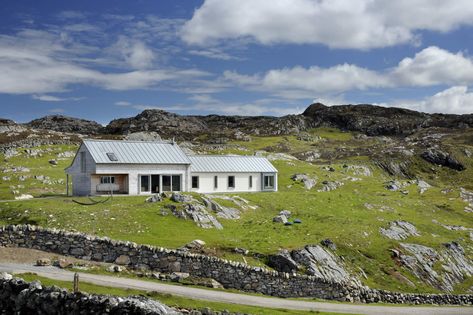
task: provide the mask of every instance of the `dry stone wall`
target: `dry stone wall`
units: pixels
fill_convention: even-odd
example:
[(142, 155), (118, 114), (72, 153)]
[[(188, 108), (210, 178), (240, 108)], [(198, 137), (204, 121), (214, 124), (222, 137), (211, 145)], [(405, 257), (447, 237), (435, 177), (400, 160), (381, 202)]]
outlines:
[(31, 248), (96, 261), (113, 262), (120, 256), (125, 255), (129, 257), (129, 267), (138, 267), (144, 264), (153, 270), (166, 273), (177, 272), (185, 272), (195, 277), (212, 278), (221, 283), (224, 287), (282, 297), (312, 297), (343, 301), (357, 301), (369, 303), (375, 302), (396, 303), (473, 305), (473, 295), (427, 294), (406, 294), (373, 289), (336, 282), (329, 282), (314, 276), (310, 276), (277, 272), (258, 267), (252, 267), (241, 263), (228, 261), (213, 257), (128, 242), (112, 240), (105, 237), (98, 237), (80, 233), (75, 233), (26, 225), (0, 227), (0, 246), (9, 247), (20, 247)]

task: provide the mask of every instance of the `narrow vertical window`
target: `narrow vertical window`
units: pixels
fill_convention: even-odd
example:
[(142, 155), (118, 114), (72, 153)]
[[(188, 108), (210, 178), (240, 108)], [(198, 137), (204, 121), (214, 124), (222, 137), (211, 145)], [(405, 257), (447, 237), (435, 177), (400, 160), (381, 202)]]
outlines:
[(80, 152), (80, 168), (82, 173), (85, 173), (86, 171), (86, 156), (85, 152)]
[(199, 177), (197, 176), (192, 176), (192, 188), (198, 189), (199, 187)]
[(249, 179), (249, 188), (252, 188), (253, 186), (253, 178), (250, 174)]
[(214, 176), (214, 188), (217, 189), (218, 187), (218, 176)]
[(235, 188), (235, 176), (228, 176), (228, 188)]

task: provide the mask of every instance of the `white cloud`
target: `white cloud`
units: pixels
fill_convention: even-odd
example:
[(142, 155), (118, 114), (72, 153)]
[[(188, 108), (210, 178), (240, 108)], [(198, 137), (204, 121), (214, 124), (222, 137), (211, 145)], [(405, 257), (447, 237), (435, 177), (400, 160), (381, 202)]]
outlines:
[(213, 48), (208, 48), (210, 49), (196, 50), (190, 50), (189, 53), (193, 55), (200, 56), (213, 59), (226, 60), (238, 60), (241, 58), (236, 57), (224, 52), (219, 49)]
[(325, 68), (314, 66), (308, 68), (297, 66), (291, 68), (273, 69), (263, 73), (248, 75), (242, 74), (232, 71), (224, 71), (221, 80), (244, 88), (253, 91), (261, 91), (289, 99), (304, 99), (332, 95), (357, 90), (364, 90), (380, 88), (415, 87), (446, 85), (468, 85), (473, 84), (473, 60), (469, 57), (460, 52), (452, 53), (434, 46), (431, 46), (419, 52), (412, 58), (403, 58), (396, 67), (376, 71), (350, 64), (343, 64)]
[(219, 99), (207, 94), (198, 94), (188, 98), (191, 102), (188, 104), (178, 104), (161, 106), (146, 104), (130, 104), (130, 106), (137, 110), (156, 109), (174, 112), (197, 112), (200, 114), (212, 114), (235, 115), (252, 116), (269, 115), (278, 116), (301, 113), (305, 110), (296, 105), (288, 102), (275, 99), (259, 99), (248, 102), (233, 102)]
[(450, 85), (457, 84), (469, 84), (473, 83), (473, 63), (472, 59), (466, 56), (461, 52), (455, 54), (437, 47), (431, 46), (419, 52), (412, 58), (404, 58), (392, 72), (391, 77), (398, 85), (415, 86), (429, 86), (441, 84), (446, 84)]
[(262, 44), (284, 43), (307, 44), (319, 43), (334, 48), (345, 48), (366, 49), (390, 46), (406, 43), (416, 43), (419, 39), (418, 31), (425, 30), (447, 32), (460, 26), (473, 24), (473, 7), (470, 0), (441, 1), (421, 0), (377, 0), (273, 0), (269, 2), (260, 0), (206, 0), (201, 7), (196, 10), (191, 20), (187, 21), (182, 30), (181, 37), (189, 44), (204, 45), (224, 39), (251, 38)]
[(33, 97), (32, 98), (36, 100), (50, 102), (72, 101), (77, 101), (83, 99), (82, 97), (59, 97), (51, 95), (43, 94), (39, 95), (35, 94), (31, 96)]
[(122, 107), (130, 106), (133, 104), (127, 101), (118, 101), (114, 103), (116, 104), (114, 105), (119, 106), (124, 106)]
[(122, 35), (112, 49), (117, 50), (117, 53), (121, 55), (125, 62), (134, 69), (145, 69), (149, 68), (153, 66), (153, 62), (155, 58), (153, 51), (142, 41), (138, 40), (133, 40)]
[[(175, 69), (140, 69), (133, 71), (123, 71), (107, 72), (94, 69), (95, 64), (84, 61), (80, 62), (74, 62), (75, 58), (80, 60), (81, 55), (89, 53), (88, 49), (70, 43), (69, 39), (58, 34), (32, 30), (24, 30), (14, 36), (0, 35), (0, 93), (17, 94), (43, 94), (55, 92), (63, 92), (67, 90), (73, 85), (78, 84), (89, 85), (114, 90), (124, 90), (152, 88), (166, 81), (173, 81), (182, 84), (207, 75), (205, 72), (192, 69), (185, 70)], [(140, 67), (148, 64), (150, 58), (138, 45), (137, 49), (133, 48), (128, 57), (130, 64)]]
[(466, 114), (473, 114), (473, 91), (469, 91), (467, 86), (454, 86), (421, 100), (400, 100), (392, 102), (388, 104), (382, 104), (386, 106), (403, 107), (423, 112), (436, 113)]

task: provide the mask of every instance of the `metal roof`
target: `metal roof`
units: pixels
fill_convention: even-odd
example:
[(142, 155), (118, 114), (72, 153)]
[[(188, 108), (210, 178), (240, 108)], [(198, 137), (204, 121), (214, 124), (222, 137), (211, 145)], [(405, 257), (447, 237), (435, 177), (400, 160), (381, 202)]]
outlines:
[[(97, 164), (170, 164), (190, 164), (190, 160), (177, 144), (168, 142), (148, 141), (101, 140), (94, 140), (89, 139), (82, 141)], [(108, 153), (113, 153), (117, 160), (115, 161), (109, 157)]]
[(191, 172), (200, 172), (204, 173), (209, 172), (229, 172), (233, 173), (244, 172), (256, 172), (254, 173), (264, 172), (273, 173), (278, 171), (269, 161), (269, 160), (263, 157), (251, 156), (216, 155), (195, 155), (193, 156), (189, 156), (191, 163)]

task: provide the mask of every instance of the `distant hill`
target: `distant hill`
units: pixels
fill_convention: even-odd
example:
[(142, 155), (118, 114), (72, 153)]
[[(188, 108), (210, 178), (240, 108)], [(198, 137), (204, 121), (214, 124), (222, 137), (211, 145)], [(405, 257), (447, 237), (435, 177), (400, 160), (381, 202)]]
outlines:
[[(23, 126), (38, 129), (42, 129), (73, 133), (90, 134), (125, 134), (143, 131), (154, 131), (166, 138), (175, 137), (182, 140), (190, 140), (202, 135), (217, 135), (223, 137), (233, 138), (236, 132), (252, 135), (283, 135), (307, 130), (311, 128), (321, 127), (332, 127), (348, 131), (357, 131), (372, 136), (382, 135), (389, 136), (406, 136), (414, 133), (419, 130), (434, 127), (456, 129), (469, 128), (473, 127), (473, 114), (462, 115), (442, 114), (429, 114), (406, 109), (384, 107), (367, 104), (326, 106), (320, 103), (313, 103), (301, 114), (278, 117), (264, 116), (234, 116), (212, 115), (203, 116), (189, 115), (180, 115), (162, 110), (146, 110), (133, 117), (114, 119), (105, 127), (94, 121), (81, 119), (59, 115), (52, 115), (33, 120)], [(12, 121), (4, 119), (5, 124), (12, 125)]]

